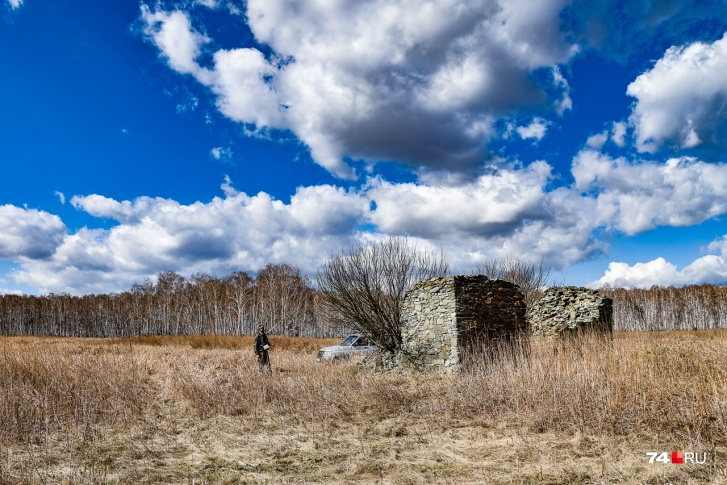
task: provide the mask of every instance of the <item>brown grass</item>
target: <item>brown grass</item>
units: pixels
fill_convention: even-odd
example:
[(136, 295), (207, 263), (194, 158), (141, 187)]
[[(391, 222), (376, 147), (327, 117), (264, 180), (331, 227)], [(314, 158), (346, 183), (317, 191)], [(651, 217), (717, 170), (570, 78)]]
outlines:
[[(121, 338), (114, 338), (102, 340), (98, 339), (85, 339), (92, 341), (113, 345), (117, 344), (163, 346), (188, 346), (192, 348), (212, 348), (221, 349), (252, 350), (255, 336), (205, 335), (193, 335), (191, 336), (152, 336)], [(294, 338), (275, 336), (270, 336), (271, 345), (276, 351), (289, 350), (298, 353), (306, 353), (315, 352), (323, 345), (337, 345), (341, 339), (301, 338)]]
[[(268, 481), (282, 482), (499, 483), (632, 483), (705, 482), (724, 483), (727, 451), (727, 331), (616, 334), (613, 343), (591, 338), (570, 342), (532, 344), (528, 356), (502, 352), (496, 359), (475, 363), (469, 371), (450, 377), (368, 373), (351, 364), (323, 364), (315, 362), (315, 349), (337, 341), (272, 337), (273, 375), (259, 373), (249, 337), (146, 337), (135, 339), (75, 339), (8, 337), (0, 338), (0, 395), (8, 398), (0, 400), (0, 483), (197, 482), (230, 483)], [(707, 452), (709, 465), (648, 465), (647, 451), (692, 451)]]

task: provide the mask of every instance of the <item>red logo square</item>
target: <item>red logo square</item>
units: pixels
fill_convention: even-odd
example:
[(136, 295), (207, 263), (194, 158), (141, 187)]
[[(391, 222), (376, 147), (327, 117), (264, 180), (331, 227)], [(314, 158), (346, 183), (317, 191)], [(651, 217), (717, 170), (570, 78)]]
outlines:
[(672, 464), (683, 464), (683, 453), (681, 452), (672, 452)]

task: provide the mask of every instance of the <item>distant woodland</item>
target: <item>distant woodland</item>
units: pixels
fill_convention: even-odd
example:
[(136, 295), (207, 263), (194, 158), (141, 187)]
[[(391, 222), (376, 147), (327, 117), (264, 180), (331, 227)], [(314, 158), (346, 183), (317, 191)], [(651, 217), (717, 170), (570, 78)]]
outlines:
[(727, 286), (693, 285), (684, 287), (653, 287), (649, 289), (623, 289), (605, 288), (598, 290), (602, 295), (612, 298), (614, 311), (614, 329), (618, 331), (696, 330), (701, 329), (727, 328)]
[(255, 333), (258, 324), (264, 324), (269, 333), (289, 336), (326, 337), (340, 334), (339, 329), (331, 328), (321, 310), (309, 279), (301, 274), (299, 269), (286, 264), (265, 266), (254, 278), (245, 272), (236, 272), (221, 279), (205, 274), (195, 274), (189, 280), (174, 272), (163, 272), (158, 275), (156, 283), (147, 278), (142, 284), (134, 284), (129, 291), (113, 294), (74, 296), (66, 294), (52, 294), (45, 296), (0, 295), (0, 335), (16, 334), (91, 337), (117, 337), (151, 335), (182, 335), (205, 334), (248, 335)]
[[(155, 282), (148, 279), (121, 293), (78, 296), (51, 294), (44, 296), (14, 295), (0, 295), (0, 335), (42, 335), (88, 337), (118, 337), (152, 335), (180, 335), (203, 334), (253, 335), (258, 324), (264, 324), (270, 334), (307, 337), (339, 337), (348, 330), (331, 324), (309, 279), (301, 274), (299, 269), (286, 264), (266, 265), (255, 277), (242, 271), (221, 278), (199, 273), (187, 279), (174, 272), (161, 272)], [(614, 300), (614, 330), (622, 331), (727, 328), (727, 287), (707, 285), (678, 288), (654, 287), (648, 290), (603, 288), (600, 292)]]

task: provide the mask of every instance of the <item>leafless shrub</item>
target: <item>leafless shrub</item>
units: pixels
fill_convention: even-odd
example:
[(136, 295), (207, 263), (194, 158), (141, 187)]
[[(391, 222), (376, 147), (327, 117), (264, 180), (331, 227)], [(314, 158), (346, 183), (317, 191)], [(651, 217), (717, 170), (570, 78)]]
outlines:
[(350, 327), (366, 335), (380, 347), (393, 351), (401, 345), (401, 332), (400, 309), (405, 292), (417, 281), (446, 275), (449, 269), (442, 253), (438, 256), (428, 251), (421, 251), (406, 239), (392, 237), (382, 241), (356, 245), (353, 249), (330, 258), (318, 272), (317, 281), (320, 296), (331, 317), (337, 320), (340, 325)]

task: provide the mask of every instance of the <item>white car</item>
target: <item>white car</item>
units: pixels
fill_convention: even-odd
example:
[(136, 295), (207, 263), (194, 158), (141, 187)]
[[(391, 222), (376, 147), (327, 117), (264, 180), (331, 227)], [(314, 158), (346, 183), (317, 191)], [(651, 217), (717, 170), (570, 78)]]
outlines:
[(317, 361), (347, 359), (359, 355), (368, 355), (378, 348), (364, 336), (360, 334), (351, 334), (346, 337), (339, 345), (327, 347), (320, 349), (317, 355)]

